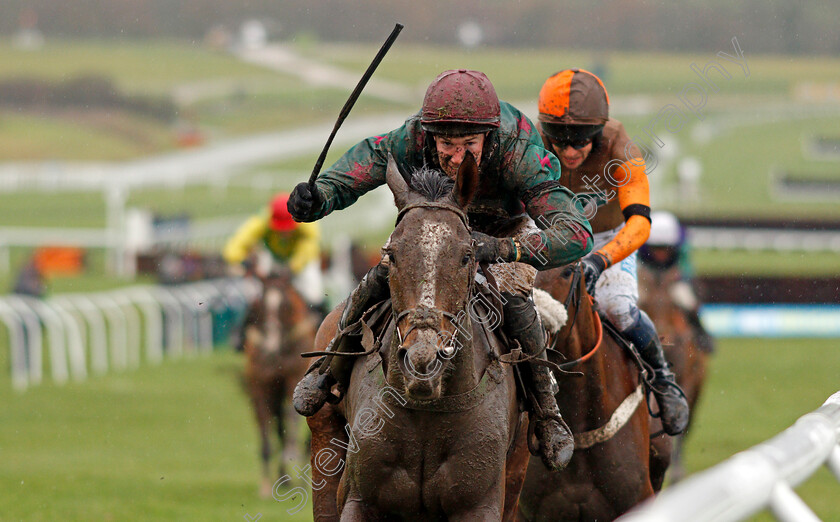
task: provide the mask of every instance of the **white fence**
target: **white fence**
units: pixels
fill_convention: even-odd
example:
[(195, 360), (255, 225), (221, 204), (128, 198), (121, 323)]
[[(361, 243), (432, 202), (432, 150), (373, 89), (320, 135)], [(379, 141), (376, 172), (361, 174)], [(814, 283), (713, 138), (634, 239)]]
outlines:
[(89, 371), (98, 374), (135, 368), (143, 361), (154, 364), (160, 362), (164, 356), (180, 356), (191, 353), (209, 352), (213, 349), (215, 328), (222, 326), (219, 322), (238, 320), (249, 302), (258, 296), (261, 290), (259, 282), (251, 279), (227, 278), (170, 286), (137, 286), (90, 294), (64, 294), (43, 300), (19, 295), (0, 296), (0, 322), (5, 324), (8, 335), (12, 386), (19, 391), (42, 381), (46, 361), (53, 381), (61, 384), (70, 379), (80, 381), (85, 379)]
[(840, 390), (827, 400), (822, 407), (802, 417), (791, 427), (769, 441), (737, 454), (724, 462), (663, 491), (659, 496), (620, 518), (624, 522), (669, 522), (675, 520), (690, 522), (710, 521), (721, 522), (742, 520), (767, 508), (780, 520), (786, 522), (802, 522), (820, 520), (792, 489), (810, 477), (824, 463), (840, 481)]

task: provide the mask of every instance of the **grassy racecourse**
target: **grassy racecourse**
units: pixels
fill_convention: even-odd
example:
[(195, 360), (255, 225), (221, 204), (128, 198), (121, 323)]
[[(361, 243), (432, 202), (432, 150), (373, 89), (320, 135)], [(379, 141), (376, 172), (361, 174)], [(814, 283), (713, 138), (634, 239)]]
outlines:
[[(7, 373), (0, 376), (0, 449), (0, 512), (2, 520), (235, 520), (262, 512), (264, 521), (311, 521), (310, 507), (292, 516), (286, 512), (295, 502), (258, 499), (257, 435), (247, 400), (238, 383), (243, 358), (226, 350), (210, 356), (168, 361), (158, 367), (145, 366), (137, 371), (92, 378), (86, 382), (58, 387), (48, 383), (18, 395), (10, 392)], [(840, 363), (837, 341), (729, 339), (721, 341), (687, 449), (687, 464), (691, 472), (711, 466), (786, 429), (799, 417), (819, 407), (828, 396), (837, 391), (836, 369)], [(797, 490), (823, 520), (840, 520), (840, 509), (832, 492), (837, 482), (823, 470)]]

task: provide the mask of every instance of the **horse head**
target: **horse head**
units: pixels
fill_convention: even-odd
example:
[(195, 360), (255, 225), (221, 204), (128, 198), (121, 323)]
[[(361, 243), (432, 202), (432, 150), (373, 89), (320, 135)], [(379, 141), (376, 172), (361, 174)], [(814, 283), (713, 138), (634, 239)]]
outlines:
[(424, 168), (414, 172), (409, 186), (399, 171), (393, 158), (389, 157), (386, 179), (399, 211), (397, 224), (385, 249), (389, 266), (389, 281), (396, 322), (396, 333), (389, 360), (389, 373), (398, 367), (407, 395), (418, 399), (436, 399), (443, 394), (445, 371), (454, 359), (471, 357), (470, 350), (456, 350), (459, 328), (471, 328), (465, 312), (477, 267), (465, 210), (475, 194), (478, 184), (478, 167), (473, 156), (468, 153), (454, 182), (439, 171)]
[(287, 267), (279, 267), (271, 270), (267, 275), (259, 277), (263, 290), (260, 300), (255, 303), (246, 320), (246, 338), (249, 344), (264, 354), (279, 354), (282, 350), (285, 339), (284, 332), (294, 325), (295, 316), (302, 306), (305, 310), (305, 305), (291, 284), (292, 275)]

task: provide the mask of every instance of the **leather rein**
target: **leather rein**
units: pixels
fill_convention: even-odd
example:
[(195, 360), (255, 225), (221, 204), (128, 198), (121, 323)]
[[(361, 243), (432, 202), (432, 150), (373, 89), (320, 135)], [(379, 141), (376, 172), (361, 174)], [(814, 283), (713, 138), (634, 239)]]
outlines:
[[(569, 338), (579, 313), (582, 294), (580, 291), (581, 281), (583, 274), (582, 266), (578, 261), (573, 269), (569, 292), (564, 302), (564, 307), (568, 310), (573, 301), (575, 310), (572, 320), (564, 337), (565, 341)], [(600, 347), (603, 339), (603, 326), (598, 313), (594, 311), (594, 315), (598, 333), (596, 342), (593, 348), (588, 352), (579, 358), (557, 365), (559, 369), (564, 371), (588, 360), (592, 358)], [(562, 357), (564, 355), (557, 348), (560, 344), (561, 337), (558, 334), (553, 340), (547, 350), (556, 354)], [(594, 303), (591, 296), (590, 301)]]

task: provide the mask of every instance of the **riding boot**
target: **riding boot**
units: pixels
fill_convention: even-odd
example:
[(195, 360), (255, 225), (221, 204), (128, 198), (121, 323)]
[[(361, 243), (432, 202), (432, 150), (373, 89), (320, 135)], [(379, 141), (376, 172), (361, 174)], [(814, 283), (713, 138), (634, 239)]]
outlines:
[[(568, 427), (561, 417), (554, 394), (556, 384), (550, 369), (546, 366), (530, 363), (530, 383), (533, 402), (532, 406), (536, 418), (535, 433), (540, 443), (540, 457), (548, 469), (558, 471), (566, 467), (574, 452), (574, 440)], [(541, 352), (540, 359), (547, 359), (544, 350), (546, 341), (544, 332), (532, 300), (523, 296), (504, 293), (503, 297), (508, 301), (504, 306), (505, 330), (512, 340), (518, 341), (524, 354), (533, 356)]]
[[(337, 383), (346, 389), (354, 361), (347, 361), (345, 357), (330, 357), (326, 356), (318, 359), (311, 367), (296, 387), (293, 396), (293, 406), (298, 413), (308, 417), (314, 415), (332, 395), (331, 388)], [(327, 347), (327, 351), (332, 351), (341, 332), (360, 319), (365, 311), (374, 303), (386, 298), (389, 294), (387, 266), (380, 263), (369, 271), (348, 298), (338, 324), (336, 335)], [(349, 343), (338, 343), (337, 351), (341, 351)]]
[(659, 406), (659, 415), (665, 432), (670, 435), (678, 435), (684, 432), (689, 420), (689, 407), (683, 391), (676, 383), (674, 376), (665, 357), (662, 345), (653, 323), (645, 312), (637, 309), (639, 314), (633, 325), (622, 332), (637, 348), (642, 359), (653, 368), (653, 379), (651, 384)]

